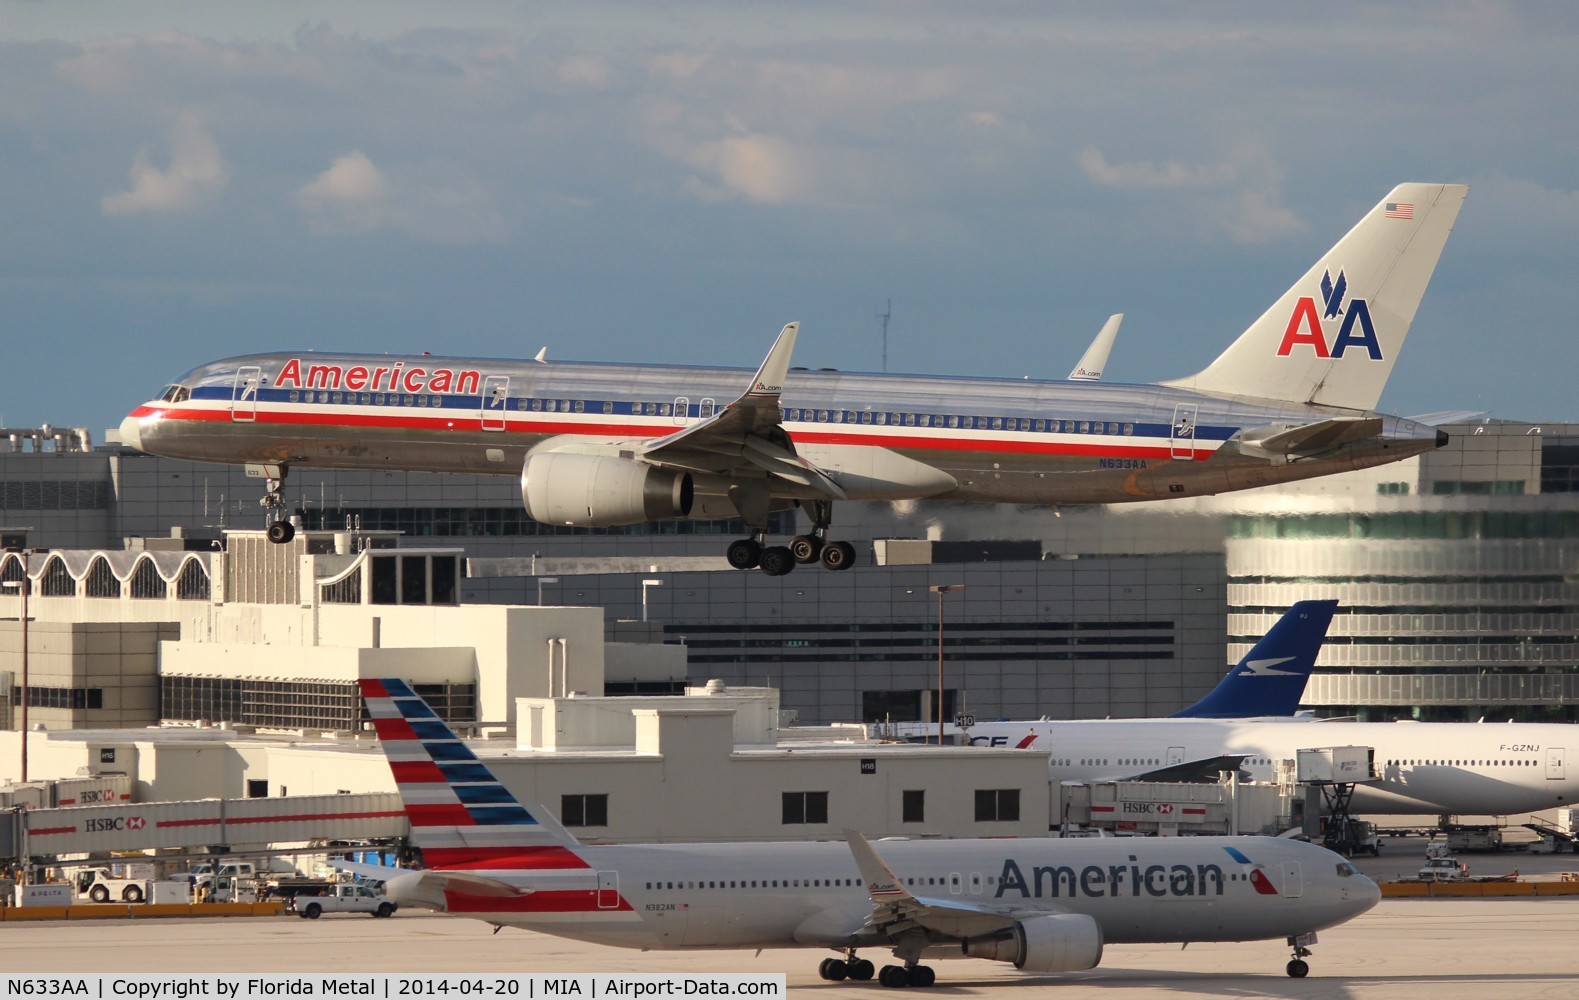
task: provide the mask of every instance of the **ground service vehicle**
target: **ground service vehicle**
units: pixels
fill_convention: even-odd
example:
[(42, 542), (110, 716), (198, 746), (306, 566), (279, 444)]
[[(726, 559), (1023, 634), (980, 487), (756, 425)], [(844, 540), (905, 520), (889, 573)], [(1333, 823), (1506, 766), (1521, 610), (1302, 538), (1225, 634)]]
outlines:
[(93, 902), (100, 903), (114, 901), (133, 903), (144, 902), (151, 894), (149, 880), (122, 878), (114, 876), (109, 869), (101, 867), (89, 867), (78, 870), (74, 882), (77, 896), (85, 896)]
[(312, 896), (304, 895), (293, 897), (288, 905), (291, 910), (306, 919), (316, 919), (324, 913), (344, 912), (353, 913), (368, 913), (375, 917), (389, 917), (396, 911), (398, 905), (386, 896), (376, 893), (364, 886), (351, 884), (340, 884), (335, 886), (332, 894)]
[(1445, 856), (1441, 857), (1428, 858), (1426, 864), (1417, 872), (1417, 877), (1423, 880), (1436, 882), (1464, 880), (1468, 875), (1468, 866), (1453, 857)]

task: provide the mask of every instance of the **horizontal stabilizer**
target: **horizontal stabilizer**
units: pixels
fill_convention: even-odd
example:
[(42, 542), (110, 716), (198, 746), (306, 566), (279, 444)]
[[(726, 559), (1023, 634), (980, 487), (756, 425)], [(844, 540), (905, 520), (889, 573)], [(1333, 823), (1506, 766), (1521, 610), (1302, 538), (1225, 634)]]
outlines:
[(1321, 454), (1345, 445), (1379, 436), (1383, 429), (1383, 420), (1379, 417), (1335, 418), (1309, 423), (1275, 423), (1243, 432), (1239, 442), (1240, 451), (1245, 454), (1280, 461), (1292, 460)]

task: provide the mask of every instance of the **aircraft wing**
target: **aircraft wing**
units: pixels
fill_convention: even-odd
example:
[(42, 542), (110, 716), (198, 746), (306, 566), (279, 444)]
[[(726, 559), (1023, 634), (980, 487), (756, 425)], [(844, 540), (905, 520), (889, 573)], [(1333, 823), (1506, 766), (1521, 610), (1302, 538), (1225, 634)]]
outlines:
[(910, 930), (919, 929), (950, 937), (973, 937), (1013, 927), (1017, 923), (1014, 909), (951, 899), (917, 897), (910, 892), (859, 832), (847, 830), (845, 834), (874, 907), (863, 930), (892, 939)]
[(1215, 783), (1222, 772), (1239, 770), (1249, 755), (1237, 754), (1228, 754), (1172, 764), (1124, 776), (1116, 780), (1194, 783)]
[(649, 464), (696, 473), (725, 474), (749, 468), (813, 489), (833, 499), (845, 499), (848, 495), (829, 475), (797, 455), (792, 441), (782, 427), (780, 399), (798, 330), (798, 321), (784, 326), (749, 386), (741, 396), (705, 420), (643, 445), (636, 455)]

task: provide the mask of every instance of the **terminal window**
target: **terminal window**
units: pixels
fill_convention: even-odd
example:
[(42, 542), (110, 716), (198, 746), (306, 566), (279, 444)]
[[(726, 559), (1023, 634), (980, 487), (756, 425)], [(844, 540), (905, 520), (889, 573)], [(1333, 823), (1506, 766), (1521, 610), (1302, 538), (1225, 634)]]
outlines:
[(1020, 789), (978, 789), (975, 793), (975, 818), (977, 822), (1014, 822), (1020, 819)]
[(787, 825), (794, 824), (826, 824), (828, 820), (828, 791), (808, 791), (804, 792), (783, 792), (783, 823)]
[(925, 823), (925, 790), (904, 790), (902, 794), (902, 815), (901, 822), (906, 823)]
[(562, 794), (560, 822), (567, 827), (604, 827), (608, 825), (608, 796), (605, 792), (595, 794)]

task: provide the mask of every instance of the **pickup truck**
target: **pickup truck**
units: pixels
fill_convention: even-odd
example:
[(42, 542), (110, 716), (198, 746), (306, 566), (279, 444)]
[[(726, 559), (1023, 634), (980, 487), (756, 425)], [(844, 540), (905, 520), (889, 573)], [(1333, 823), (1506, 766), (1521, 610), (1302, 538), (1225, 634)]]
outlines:
[(1468, 866), (1462, 863), (1456, 858), (1448, 856), (1428, 857), (1426, 864), (1418, 871), (1417, 878), (1426, 881), (1458, 881), (1466, 879), (1468, 874)]
[(342, 912), (357, 913), (368, 913), (375, 917), (387, 917), (392, 915), (399, 906), (387, 897), (376, 893), (364, 886), (349, 884), (338, 884), (332, 894), (313, 896), (302, 895), (292, 898), (288, 904), (289, 909), (306, 919), (316, 919), (324, 913)]

